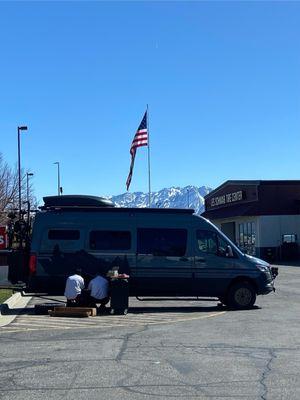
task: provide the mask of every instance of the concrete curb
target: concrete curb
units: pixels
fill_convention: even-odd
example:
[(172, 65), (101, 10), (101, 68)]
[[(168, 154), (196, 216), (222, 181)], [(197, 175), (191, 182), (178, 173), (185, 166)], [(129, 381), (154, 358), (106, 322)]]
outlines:
[(28, 304), (32, 297), (28, 296), (25, 297), (23, 292), (18, 292), (13, 294), (10, 298), (5, 301), (4, 303), (0, 304), (0, 327), (6, 326), (7, 325), (11, 323), (17, 316), (20, 312), (17, 311), (14, 313), (11, 312), (15, 309), (20, 309), (24, 308)]

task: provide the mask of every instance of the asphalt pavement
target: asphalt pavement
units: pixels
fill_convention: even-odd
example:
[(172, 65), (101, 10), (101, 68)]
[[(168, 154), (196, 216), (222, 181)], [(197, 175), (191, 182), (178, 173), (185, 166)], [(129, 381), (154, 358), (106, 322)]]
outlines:
[(11, 324), (0, 329), (0, 398), (5, 400), (12, 399), (106, 399), (221, 399), (295, 399), (300, 400), (300, 330), (299, 317), (300, 295), (300, 268), (280, 266), (276, 293), (258, 297), (255, 308), (243, 311), (232, 311), (217, 307), (215, 302), (160, 302), (138, 303), (131, 298), (129, 314), (122, 316), (112, 316), (108, 315), (85, 319), (62, 319), (45, 316), (35, 316), (31, 310), (36, 301), (45, 301), (32, 299)]

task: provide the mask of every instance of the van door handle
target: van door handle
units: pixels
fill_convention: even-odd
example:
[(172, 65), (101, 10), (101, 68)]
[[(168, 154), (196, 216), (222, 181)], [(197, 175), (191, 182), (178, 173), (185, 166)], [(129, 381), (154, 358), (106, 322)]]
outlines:
[(201, 263), (205, 262), (205, 258), (201, 257), (196, 257), (195, 260), (195, 262), (201, 262)]
[(178, 260), (186, 262), (187, 261), (188, 261), (190, 260), (186, 257), (182, 257)]

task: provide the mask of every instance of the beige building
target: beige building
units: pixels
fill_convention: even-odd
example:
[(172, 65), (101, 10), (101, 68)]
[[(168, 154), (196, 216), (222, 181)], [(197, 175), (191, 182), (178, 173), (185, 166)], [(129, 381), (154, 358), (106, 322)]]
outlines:
[(205, 212), (201, 215), (210, 220), (216, 225), (234, 242), (245, 252), (268, 260), (283, 259), (294, 259), (299, 258), (300, 218), (300, 180), (282, 181), (248, 181), (227, 181), (205, 197)]

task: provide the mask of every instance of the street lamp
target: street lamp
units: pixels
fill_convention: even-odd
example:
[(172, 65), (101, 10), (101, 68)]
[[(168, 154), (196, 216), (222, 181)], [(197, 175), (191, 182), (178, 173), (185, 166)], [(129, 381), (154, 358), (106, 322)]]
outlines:
[(27, 126), (18, 126), (17, 131), (18, 129), (18, 177), (19, 195), (19, 219), (21, 219), (21, 168), (20, 151), (20, 132), (22, 131), (26, 131), (28, 130)]
[(60, 180), (60, 164), (58, 161), (53, 163), (57, 165), (57, 179), (58, 183), (57, 181), (58, 187), (58, 197), (61, 193)]

